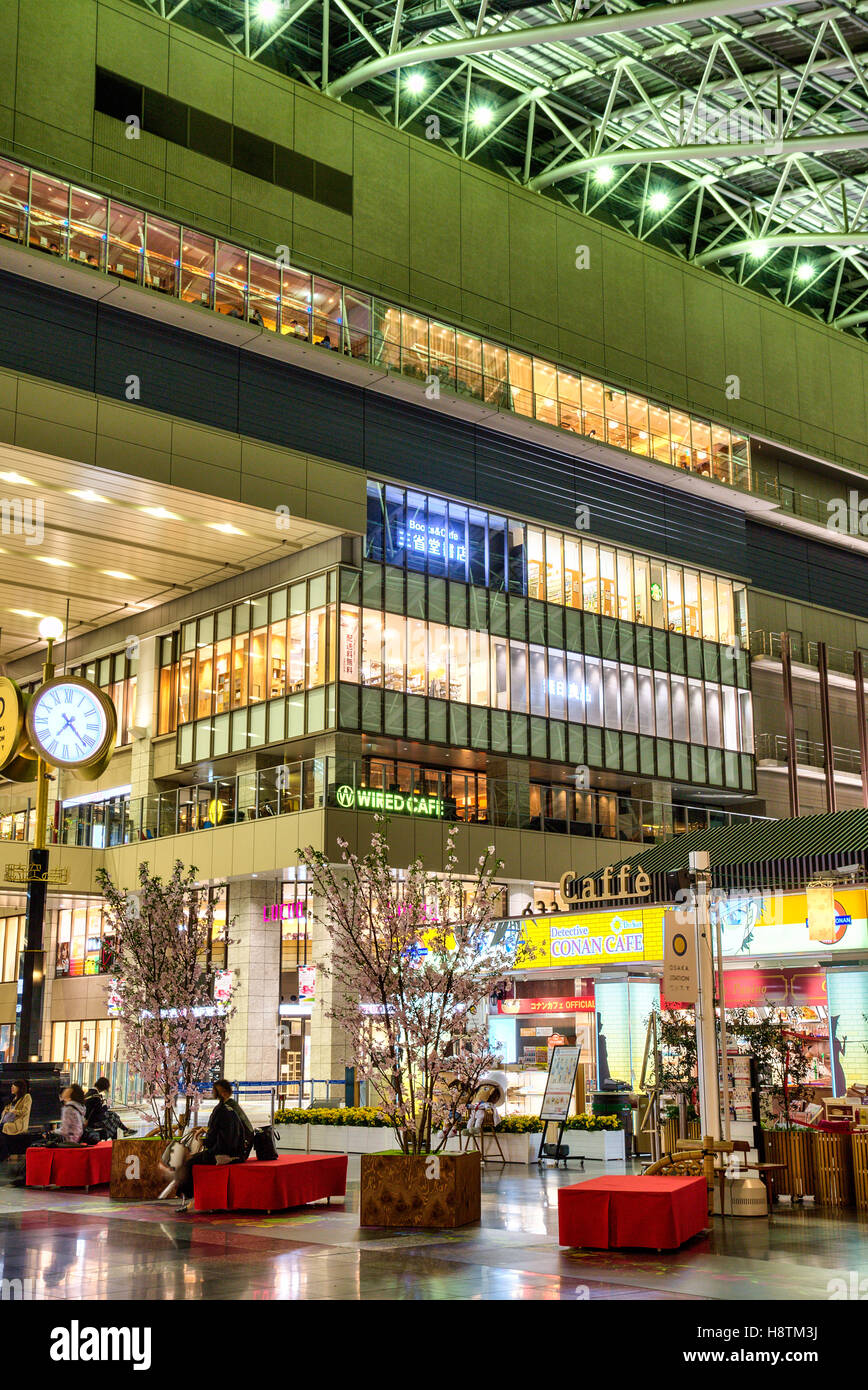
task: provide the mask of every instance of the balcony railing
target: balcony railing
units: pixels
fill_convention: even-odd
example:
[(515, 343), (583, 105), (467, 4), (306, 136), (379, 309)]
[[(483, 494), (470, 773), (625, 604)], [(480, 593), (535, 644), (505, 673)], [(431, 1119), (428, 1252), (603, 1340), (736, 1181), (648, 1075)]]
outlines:
[[(764, 656), (777, 660), (781, 660), (781, 633), (759, 629), (752, 629), (750, 636), (751, 660)], [(817, 668), (819, 661), (817, 642), (807, 641), (798, 634), (790, 634), (791, 654), (793, 662)], [(829, 669), (850, 676), (854, 675), (854, 652), (850, 650), (827, 646), (827, 658)], [(865, 663), (868, 670), (868, 651), (862, 650)]]
[(0, 158), (0, 237), (77, 265), (247, 323), (264, 332), (287, 335), (415, 379), (429, 396), (443, 389), (657, 461), (747, 491), (753, 490), (748, 437), (725, 426), (662, 404), (642, 395), (444, 322), (240, 246), (20, 164)]
[[(764, 733), (758, 736), (756, 742), (756, 755), (758, 764), (763, 761), (779, 764), (787, 764), (787, 740), (785, 735)], [(824, 744), (818, 742), (796, 737), (795, 743), (797, 762), (801, 766), (824, 769), (826, 764)], [(858, 749), (833, 746), (833, 766), (836, 772), (848, 773), (861, 776), (861, 757)]]
[[(398, 784), (370, 779), (361, 761), (330, 758), (306, 760), (133, 799), (121, 797), (57, 810), (51, 841), (58, 845), (104, 848), (328, 807), (339, 807), (372, 814), (377, 810), (396, 815), (413, 814), (435, 819), (652, 844), (681, 833), (768, 818), (716, 809), (621, 796), (613, 792), (578, 790), (566, 784), (543, 784), (408, 767)], [(29, 808), (0, 817), (0, 840), (30, 840), (35, 813)]]

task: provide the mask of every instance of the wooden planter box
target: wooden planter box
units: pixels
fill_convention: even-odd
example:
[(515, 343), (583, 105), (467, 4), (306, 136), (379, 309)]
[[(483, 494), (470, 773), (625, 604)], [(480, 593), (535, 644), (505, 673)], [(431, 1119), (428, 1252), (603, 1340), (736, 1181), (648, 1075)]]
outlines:
[(814, 1147), (813, 1153), (816, 1185), (816, 1198), (819, 1204), (831, 1206), (845, 1206), (853, 1204), (853, 1182), (851, 1158), (851, 1138), (850, 1134), (815, 1131), (812, 1136)]
[(814, 1195), (816, 1189), (814, 1160), (813, 1133), (805, 1129), (767, 1130), (763, 1132), (767, 1162), (785, 1164), (784, 1168), (774, 1173), (774, 1185), (777, 1195), (798, 1198)]
[(415, 1156), (372, 1154), (363, 1155), (361, 1161), (360, 1225), (373, 1226), (450, 1229), (480, 1221), (481, 1215), (481, 1167), (479, 1154), (440, 1154), (431, 1156)]
[(851, 1156), (856, 1205), (859, 1210), (868, 1212), (868, 1132), (863, 1133), (854, 1133), (850, 1136), (851, 1142)]
[(167, 1180), (159, 1171), (158, 1167), (167, 1143), (163, 1139), (119, 1138), (113, 1142), (110, 1184), (110, 1197), (114, 1200), (155, 1200), (166, 1186)]

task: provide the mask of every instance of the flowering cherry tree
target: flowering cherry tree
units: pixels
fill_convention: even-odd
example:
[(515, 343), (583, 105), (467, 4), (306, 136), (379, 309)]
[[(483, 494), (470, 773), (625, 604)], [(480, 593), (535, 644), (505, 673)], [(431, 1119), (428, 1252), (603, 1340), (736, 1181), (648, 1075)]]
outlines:
[(220, 1006), (215, 1005), (213, 973), (206, 968), (215, 910), (208, 894), (195, 886), (196, 869), (177, 861), (167, 882), (149, 873), (147, 862), (139, 865), (139, 889), (129, 893), (118, 888), (104, 869), (97, 872), (116, 940), (114, 971), (117, 977), (116, 996), (125, 1050), (131, 1068), (144, 1082), (145, 1113), (167, 1140), (188, 1127), (198, 1082), (208, 1080), (222, 1053), (226, 1020), (232, 1014), (231, 991)]
[[(473, 1017), (500, 977), (516, 965), (517, 932), (510, 935), (491, 914), (500, 891), (492, 881), (503, 865), (491, 845), (479, 859), (469, 893), (456, 874), (455, 826), (448, 833), (444, 874), (428, 873), (418, 859), (400, 876), (389, 863), (385, 817), (375, 817), (384, 826), (373, 833), (370, 851), (362, 857), (350, 852), (347, 841), (338, 838), (343, 863), (333, 866), (324, 854), (308, 846), (298, 852), (324, 902), (324, 925), (331, 939), (330, 962), (322, 969), (334, 982), (328, 1016), (340, 1024), (348, 1038), (359, 1073), (378, 1089), (403, 1152), (420, 1155), (439, 1148), (485, 1072), (500, 1060), (488, 1047), (487, 1034)], [(527, 961), (533, 953), (523, 943), (521, 960)]]

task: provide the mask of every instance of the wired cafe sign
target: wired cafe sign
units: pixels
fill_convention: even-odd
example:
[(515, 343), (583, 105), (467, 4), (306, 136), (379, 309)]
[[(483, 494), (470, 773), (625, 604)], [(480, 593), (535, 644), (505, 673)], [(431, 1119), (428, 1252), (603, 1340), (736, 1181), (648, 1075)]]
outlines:
[(337, 787), (335, 795), (338, 806), (345, 810), (369, 811), (420, 816), (431, 818), (443, 818), (443, 803), (440, 797), (407, 794), (362, 787), (356, 788), (345, 784)]

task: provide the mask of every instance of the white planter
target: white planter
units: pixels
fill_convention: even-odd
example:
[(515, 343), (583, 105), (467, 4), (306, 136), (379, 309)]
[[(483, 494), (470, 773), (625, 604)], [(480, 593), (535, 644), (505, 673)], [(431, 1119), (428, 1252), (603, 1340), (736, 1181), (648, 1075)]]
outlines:
[(276, 1123), (275, 1128), (281, 1137), (276, 1144), (278, 1152), (307, 1152), (308, 1150), (311, 1126), (307, 1124), (284, 1124)]
[[(542, 1137), (541, 1133), (511, 1134), (501, 1133), (496, 1136), (507, 1162), (526, 1165), (536, 1163)], [(499, 1160), (496, 1143), (490, 1135), (485, 1138), (485, 1152), (487, 1157), (494, 1160)]]
[(309, 1153), (348, 1153), (347, 1138), (352, 1131), (352, 1127), (331, 1125), (310, 1125)]
[(613, 1131), (605, 1130), (593, 1132), (578, 1130), (565, 1131), (563, 1141), (569, 1148), (573, 1156), (583, 1156), (589, 1159), (606, 1161), (625, 1161), (624, 1130)]
[(397, 1140), (393, 1130), (386, 1127), (375, 1127), (347, 1126), (344, 1131), (346, 1135), (347, 1149), (349, 1153), (375, 1153), (397, 1147)]

